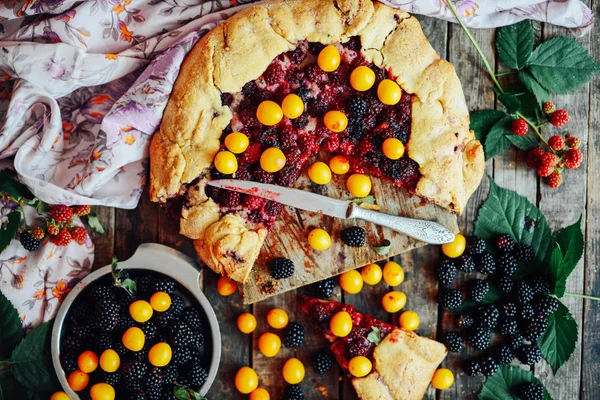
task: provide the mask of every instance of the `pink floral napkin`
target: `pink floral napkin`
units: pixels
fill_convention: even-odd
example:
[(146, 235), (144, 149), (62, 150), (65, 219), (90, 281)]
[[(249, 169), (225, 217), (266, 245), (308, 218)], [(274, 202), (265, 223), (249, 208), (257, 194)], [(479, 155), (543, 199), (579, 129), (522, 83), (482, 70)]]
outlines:
[[(9, 159), (23, 181), (37, 197), (48, 203), (102, 205), (130, 209), (136, 207), (147, 178), (148, 148), (152, 135), (158, 128), (163, 111), (185, 55), (200, 37), (221, 21), (253, 2), (249, 0), (90, 0), (85, 2), (70, 0), (14, 0), (0, 2), (0, 159)], [(591, 10), (576, 0), (455, 0), (455, 6), (469, 26), (482, 28), (506, 25), (528, 18), (559, 24), (581, 32), (593, 22)], [(26, 302), (40, 288), (38, 279), (24, 280), (17, 284), (5, 265), (18, 265), (17, 275), (32, 276), (42, 274), (53, 288), (75, 276), (82, 267), (71, 263), (76, 246), (52, 252), (47, 246), (24, 261), (18, 248), (0, 254), (0, 289), (10, 297), (22, 313), (28, 313)], [(422, 14), (453, 21), (453, 17), (444, 0), (384, 0), (388, 4), (416, 14)], [(52, 316), (56, 308), (51, 297), (40, 312), (46, 315), (29, 317), (35, 323)], [(48, 283), (44, 283), (47, 299), (49, 295)]]

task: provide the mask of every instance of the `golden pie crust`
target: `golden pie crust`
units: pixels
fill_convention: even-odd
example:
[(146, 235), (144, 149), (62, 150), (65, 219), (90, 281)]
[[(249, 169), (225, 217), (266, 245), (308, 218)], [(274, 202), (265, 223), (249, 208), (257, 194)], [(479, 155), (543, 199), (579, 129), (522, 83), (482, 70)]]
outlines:
[[(408, 144), (408, 156), (419, 164), (421, 176), (416, 187), (416, 194), (459, 215), (482, 178), (485, 164), (482, 146), (469, 129), (469, 115), (460, 83), (452, 65), (439, 57), (424, 35), (417, 20), (409, 14), (370, 0), (287, 0), (265, 2), (245, 9), (216, 27), (197, 43), (184, 62), (165, 111), (159, 132), (154, 135), (150, 149), (150, 200), (164, 202), (187, 191), (189, 202), (182, 212), (181, 233), (193, 239), (199, 258), (214, 270), (239, 282), (246, 280), (267, 234), (266, 229), (249, 224), (239, 216), (220, 213), (218, 205), (204, 193), (208, 170), (219, 148), (221, 134), (232, 118), (231, 110), (221, 103), (220, 93), (238, 93), (247, 82), (257, 79), (278, 55), (294, 49), (297, 42), (303, 40), (327, 44), (347, 41), (353, 36), (360, 36), (363, 56), (380, 68), (389, 69), (402, 89), (413, 95), (411, 135)], [(194, 181), (198, 182), (191, 188), (187, 187)]]

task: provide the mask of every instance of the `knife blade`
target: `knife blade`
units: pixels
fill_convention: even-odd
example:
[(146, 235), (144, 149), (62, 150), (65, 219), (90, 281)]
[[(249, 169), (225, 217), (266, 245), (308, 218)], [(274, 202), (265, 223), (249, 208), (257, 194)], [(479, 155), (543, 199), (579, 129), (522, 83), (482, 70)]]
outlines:
[(343, 219), (360, 219), (384, 226), (430, 244), (442, 244), (454, 241), (455, 235), (444, 226), (436, 222), (396, 216), (362, 208), (353, 202), (336, 199), (306, 191), (269, 184), (230, 179), (208, 181), (208, 185), (219, 188), (247, 194), (275, 201), (295, 208), (327, 215)]

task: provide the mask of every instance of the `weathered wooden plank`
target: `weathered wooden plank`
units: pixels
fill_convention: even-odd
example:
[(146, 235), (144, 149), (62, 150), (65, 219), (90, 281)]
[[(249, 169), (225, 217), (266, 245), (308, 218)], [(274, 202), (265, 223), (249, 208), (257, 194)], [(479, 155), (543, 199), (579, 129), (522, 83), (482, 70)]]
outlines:
[(184, 236), (179, 234), (179, 221), (173, 217), (163, 208), (159, 208), (158, 215), (158, 242), (176, 249), (198, 261), (198, 259), (193, 244), (192, 240)]
[(94, 207), (94, 210), (104, 228), (105, 232), (106, 233), (102, 234), (90, 231), (92, 240), (95, 248), (94, 255), (94, 262), (93, 269), (96, 269), (106, 265), (110, 264), (114, 253), (115, 239), (115, 209), (110, 207)]

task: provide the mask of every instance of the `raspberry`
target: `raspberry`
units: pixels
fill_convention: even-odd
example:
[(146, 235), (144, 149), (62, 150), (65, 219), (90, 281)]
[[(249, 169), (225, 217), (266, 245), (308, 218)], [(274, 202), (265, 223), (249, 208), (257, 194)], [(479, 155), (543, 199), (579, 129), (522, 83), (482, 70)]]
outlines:
[(498, 260), (497, 264), (500, 270), (504, 276), (510, 277), (516, 272), (517, 268), (517, 261), (513, 255), (505, 253), (506, 254), (502, 254)]
[(244, 152), (242, 156), (242, 161), (246, 163), (251, 164), (255, 163), (259, 161), (261, 155), (261, 151), (260, 144), (256, 143), (251, 143), (248, 147)]
[(559, 304), (557, 299), (553, 297), (547, 295), (543, 295), (537, 299), (534, 305), (534, 309), (537, 315), (541, 315), (546, 317), (552, 314), (558, 310)]
[(546, 152), (542, 155), (541, 160), (541, 166), (546, 166), (555, 167), (558, 163), (559, 160), (556, 154), (550, 152)]
[(515, 334), (508, 335), (507, 338), (507, 344), (512, 350), (516, 350), (517, 349), (523, 344), (523, 337), (518, 333), (513, 333)]
[(516, 304), (511, 302), (500, 304), (499, 311), (502, 317), (507, 318), (512, 318), (516, 316), (517, 312), (517, 306)]
[(531, 382), (527, 382), (520, 385), (518, 391), (519, 397), (523, 400), (544, 400), (544, 389), (542, 384), (538, 383)]
[(535, 255), (535, 250), (530, 246), (526, 244), (520, 243), (516, 245), (515, 250), (515, 255), (518, 261), (522, 262), (523, 263), (528, 263), (532, 261), (534, 259)]
[(527, 161), (527, 165), (531, 168), (535, 168), (535, 169), (539, 168), (541, 161), (542, 156), (545, 154), (545, 151), (541, 148), (538, 147), (533, 149), (528, 152)]
[(304, 340), (304, 326), (298, 323), (293, 322), (288, 325), (285, 331), (283, 337), (283, 342), (286, 347), (296, 348), (302, 344)]
[(73, 215), (71, 208), (65, 205), (56, 205), (52, 207), (51, 211), (51, 215), (53, 219), (57, 222), (67, 222)]
[(557, 110), (550, 114), (549, 119), (550, 122), (553, 126), (560, 127), (564, 126), (569, 120), (570, 116), (568, 112), (565, 110)]
[(490, 274), (494, 272), (496, 268), (496, 264), (494, 258), (488, 252), (484, 252), (485, 253), (479, 254), (474, 257), (477, 271), (483, 274)]
[(480, 254), (484, 252), (486, 248), (486, 244), (484, 240), (479, 237), (475, 236), (470, 238), (469, 239), (467, 245), (467, 253), (471, 255)]
[(565, 167), (569, 169), (574, 169), (579, 168), (583, 160), (583, 152), (579, 149), (576, 148), (567, 150), (563, 156), (563, 162)]
[(523, 325), (521, 331), (522, 334), (525, 339), (531, 342), (535, 342), (542, 337), (548, 325), (548, 321), (543, 317), (536, 315), (534, 315), (527, 320), (523, 321)]
[(312, 83), (317, 83), (325, 81), (327, 78), (327, 74), (318, 67), (318, 65), (312, 65), (306, 68), (306, 72), (308, 80)]
[(305, 398), (302, 389), (300, 385), (296, 384), (296, 385), (288, 385), (284, 391), (283, 399), (286, 400), (304, 400)]
[(516, 333), (518, 330), (517, 322), (513, 319), (509, 318), (504, 318), (500, 323), (500, 331), (503, 335), (507, 335)]
[(491, 333), (490, 329), (480, 327), (476, 327), (470, 331), (467, 337), (467, 341), (470, 346), (478, 350), (484, 350), (488, 348), (491, 342)]
[(335, 285), (335, 280), (332, 278), (327, 278), (316, 283), (312, 285), (312, 291), (314, 296), (321, 299), (328, 299), (333, 296)]
[(37, 239), (32, 237), (32, 235), (30, 231), (25, 231), (20, 234), (20, 238), (19, 240), (21, 244), (26, 250), (31, 252), (35, 251), (39, 248), (40, 244), (40, 240)]
[(549, 289), (549, 284), (547, 280), (542, 278), (536, 278), (529, 281), (528, 282), (535, 294), (543, 294), (548, 293)]
[(483, 375), (489, 377), (493, 376), (496, 372), (499, 366), (494, 358), (490, 357), (484, 357), (480, 363), (481, 367), (481, 371)]
[(555, 189), (559, 187), (562, 183), (563, 181), (561, 172), (555, 171), (547, 178), (547, 182), (550, 188)]
[(364, 228), (357, 226), (351, 227), (345, 229), (340, 232), (340, 236), (343, 243), (349, 246), (354, 247), (361, 247), (365, 245), (366, 236), (366, 232)]
[(272, 277), (278, 280), (288, 278), (293, 275), (295, 267), (292, 261), (288, 259), (284, 258), (274, 258), (269, 265)]
[(59, 234), (60, 228), (58, 225), (54, 224), (50, 224), (47, 226), (47, 230), (50, 235), (55, 236)]
[(31, 236), (32, 238), (40, 240), (44, 238), (45, 234), (44, 230), (38, 226), (31, 231)]
[(267, 85), (273, 85), (278, 84), (284, 81), (285, 77), (285, 71), (281, 67), (281, 65), (276, 63), (272, 63), (266, 70), (263, 74), (263, 79)]
[(505, 252), (509, 252), (513, 250), (515, 245), (515, 243), (513, 239), (510, 235), (502, 235), (497, 237), (496, 242), (496, 246), (500, 251)]
[(519, 118), (519, 119), (514, 120), (511, 127), (512, 133), (518, 136), (525, 136), (529, 130), (529, 126), (525, 120)]
[(457, 317), (456, 322), (457, 327), (462, 328), (468, 328), (472, 326), (474, 321), (470, 314), (461, 314)]
[(581, 142), (579, 138), (575, 137), (568, 133), (566, 135), (566, 144), (568, 148), (574, 148), (576, 149), (580, 147)]
[(81, 217), (82, 216), (88, 215), (91, 211), (91, 207), (88, 205), (78, 205), (73, 207), (73, 213), (77, 216)]
[(489, 328), (493, 328), (496, 326), (499, 316), (499, 312), (497, 308), (493, 305), (486, 305), (478, 308), (477, 311), (477, 319), (480, 327)]
[(444, 286), (449, 286), (454, 280), (456, 276), (457, 270), (454, 264), (451, 260), (443, 260), (440, 264), (437, 269), (437, 277), (440, 284)]
[(548, 144), (550, 148), (557, 151), (562, 149), (564, 147), (565, 143), (564, 139), (560, 136), (556, 135), (553, 136), (548, 139)]
[(476, 376), (480, 374), (481, 374), (481, 366), (478, 361), (472, 360), (466, 364), (466, 365), (464, 369), (465, 373), (469, 376)]
[(552, 102), (548, 101), (543, 104), (543, 112), (547, 115), (552, 114), (555, 110), (555, 106)]
[(87, 232), (85, 228), (81, 226), (77, 226), (79, 227), (75, 227), (70, 231), (72, 239), (80, 245), (83, 245), (86, 241), (88, 237), (88, 236)]
[(332, 367), (333, 363), (333, 358), (330, 353), (325, 351), (321, 351), (316, 354), (313, 359), (312, 365), (315, 372), (320, 375), (324, 373)]
[(523, 305), (530, 302), (534, 295), (534, 293), (530, 286), (524, 281), (520, 281), (515, 283), (515, 296), (517, 303)]
[(548, 166), (542, 165), (538, 168), (537, 172), (539, 176), (543, 177), (547, 177), (551, 175), (554, 171), (554, 167), (552, 166)]
[(513, 360), (513, 353), (509, 346), (502, 346), (498, 348), (497, 348), (495, 352), (494, 353), (494, 357), (498, 364), (510, 364)]
[(498, 287), (503, 293), (510, 294), (512, 291), (514, 287), (514, 282), (511, 277), (506, 276), (502, 276), (497, 282)]
[(458, 352), (462, 350), (463, 346), (463, 340), (461, 336), (457, 333), (455, 332), (448, 332), (445, 336), (444, 338), (444, 342), (449, 351), (454, 352)]
[(459, 308), (462, 304), (462, 294), (459, 290), (455, 289), (448, 289), (440, 292), (438, 300), (439, 300), (440, 304), (449, 309), (455, 309)]
[(526, 344), (521, 346), (521, 347), (517, 349), (517, 356), (522, 363), (527, 365), (532, 366), (541, 360), (542, 355), (538, 347), (534, 344), (530, 344), (528, 345)]
[(53, 243), (57, 246), (66, 246), (70, 244), (72, 240), (71, 234), (68, 229), (64, 228), (62, 228), (58, 233), (58, 234), (51, 239)]
[(468, 293), (468, 298), (472, 301), (477, 303), (482, 301), (486, 295), (489, 289), (489, 283), (485, 280), (477, 279), (473, 279), (471, 283)]

